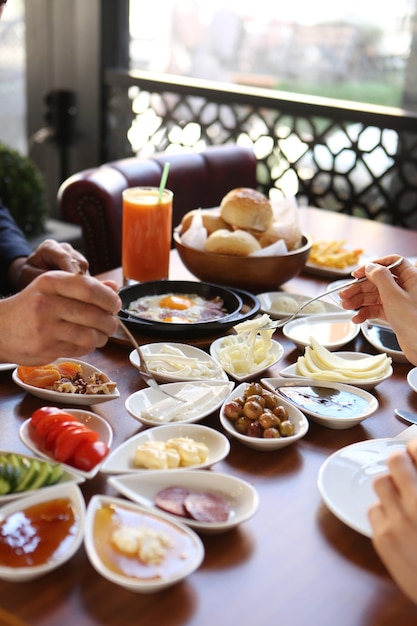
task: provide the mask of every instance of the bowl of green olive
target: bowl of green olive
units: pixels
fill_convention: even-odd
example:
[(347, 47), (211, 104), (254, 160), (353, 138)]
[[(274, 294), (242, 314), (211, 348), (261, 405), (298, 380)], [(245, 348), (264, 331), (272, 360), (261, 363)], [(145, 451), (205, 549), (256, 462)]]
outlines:
[(227, 434), (235, 438), (248, 447), (261, 451), (271, 451), (285, 447), (299, 440), (308, 432), (309, 422), (303, 413), (293, 405), (273, 392), (266, 389), (258, 382), (244, 382), (233, 390), (223, 404), (220, 410), (220, 422)]

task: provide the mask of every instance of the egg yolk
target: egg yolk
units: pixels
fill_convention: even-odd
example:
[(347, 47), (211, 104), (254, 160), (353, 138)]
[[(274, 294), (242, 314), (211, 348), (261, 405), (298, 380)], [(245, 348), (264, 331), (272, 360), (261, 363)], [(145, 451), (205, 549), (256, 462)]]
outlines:
[(161, 299), (159, 303), (159, 307), (177, 310), (183, 310), (191, 308), (194, 304), (193, 300), (186, 297), (171, 295), (173, 296), (167, 296)]

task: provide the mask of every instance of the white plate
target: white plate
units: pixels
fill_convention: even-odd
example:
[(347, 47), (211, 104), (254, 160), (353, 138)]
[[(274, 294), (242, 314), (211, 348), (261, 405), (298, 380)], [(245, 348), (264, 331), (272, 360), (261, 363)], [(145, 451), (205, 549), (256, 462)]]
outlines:
[(405, 449), (407, 441), (397, 438), (386, 438), (359, 442), (340, 449), (329, 457), (320, 468), (318, 476), (318, 488), (325, 503), (335, 516), (356, 531), (368, 537), (372, 535), (371, 527), (367, 515), (369, 508), (377, 499), (373, 486), (374, 479), (379, 475), (387, 472), (387, 459), (392, 452)]
[(309, 344), (309, 337), (312, 336), (323, 346), (332, 351), (337, 350), (354, 339), (358, 334), (360, 330), (360, 326), (350, 321), (353, 315), (352, 311), (319, 315), (314, 315), (296, 319), (286, 324), (282, 330), (284, 336), (293, 341), (300, 350)]
[[(177, 437), (187, 437), (199, 442), (205, 443), (209, 449), (209, 456), (205, 462), (196, 466), (192, 466), (192, 469), (201, 469), (210, 467), (227, 456), (230, 449), (229, 441), (224, 435), (211, 428), (197, 424), (169, 424), (145, 430), (127, 440), (110, 453), (103, 463), (100, 469), (102, 473), (110, 473), (121, 474), (130, 472), (144, 474), (163, 471), (136, 467), (133, 463), (134, 454), (137, 447), (149, 441), (165, 441)], [(190, 470), (190, 467), (184, 467), (174, 471)]]
[(226, 403), (237, 397), (242, 396), (249, 383), (241, 383), (230, 395), (225, 401), (220, 410), (220, 421), (222, 426), (229, 435), (235, 438), (248, 447), (260, 451), (274, 451), (288, 446), (296, 442), (307, 434), (309, 427), (309, 422), (301, 411), (292, 404), (284, 399), (280, 399), (280, 405), (284, 406), (287, 410), (289, 419), (295, 426), (295, 434), (291, 436), (275, 438), (264, 438), (252, 437), (238, 432), (231, 421), (226, 417), (224, 409)]
[[(282, 359), (284, 355), (284, 350), (282, 345), (277, 340), (272, 340), (272, 345), (271, 349), (272, 355), (272, 360), (267, 367), (264, 366), (257, 369), (253, 369), (248, 373), (239, 375), (230, 369), (222, 367), (231, 376), (237, 381), (240, 382), (252, 379), (269, 369)], [(215, 360), (221, 364), (219, 356), (219, 352), (225, 340), (224, 336), (223, 338), (219, 338), (212, 342), (210, 346), (210, 353)]]
[(371, 321), (368, 320), (360, 325), (361, 332), (365, 338), (374, 348), (380, 352), (384, 352), (396, 362), (409, 363), (409, 362), (404, 353), (399, 346), (396, 337), (391, 328), (391, 327), (382, 323), (375, 324)]
[[(161, 383), (176, 382), (191, 380), (228, 380), (227, 375), (221, 367), (212, 357), (202, 350), (196, 347), (179, 343), (154, 343), (141, 346), (141, 350), (147, 361), (148, 368), (153, 374), (156, 380)], [(146, 355), (156, 355), (162, 353), (166, 360), (166, 369), (154, 368), (151, 360), (146, 359)], [(173, 360), (171, 362), (173, 366), (169, 367), (169, 358), (166, 351), (171, 349), (176, 352), (180, 352), (189, 363), (183, 363)], [(139, 359), (136, 349), (129, 354), (129, 359), (134, 367), (139, 368)], [(195, 360), (195, 365), (193, 365), (193, 360)]]
[(407, 381), (412, 390), (417, 393), (417, 367), (415, 367), (409, 371), (407, 375)]
[[(52, 403), (69, 404), (76, 406), (88, 406), (112, 400), (118, 398), (120, 394), (117, 388), (109, 394), (84, 394), (64, 393), (35, 387), (24, 383), (18, 375), (17, 368), (12, 372), (12, 377), (15, 383), (27, 392), (41, 399)], [(60, 358), (53, 363), (65, 362), (69, 361), (81, 365), (83, 373), (86, 378), (95, 372), (102, 373), (99, 369), (83, 361), (71, 358)]]
[(317, 381), (311, 379), (289, 378), (285, 379), (275, 378), (262, 378), (261, 383), (267, 388), (281, 395), (279, 390), (282, 388), (301, 387), (319, 387), (330, 390), (329, 393), (339, 392), (350, 395), (344, 401), (355, 401), (361, 405), (353, 409), (348, 413), (342, 411), (339, 415), (335, 414), (342, 409), (327, 407), (324, 402), (319, 402), (317, 406), (310, 407), (305, 405), (301, 402), (296, 404), (300, 410), (310, 416), (312, 420), (324, 426), (334, 429), (346, 429), (355, 426), (367, 418), (375, 412), (379, 405), (376, 398), (365, 390), (347, 384)]
[[(129, 502), (124, 499), (101, 495), (94, 495), (90, 501), (87, 510), (85, 521), (85, 532), (84, 543), (89, 561), (100, 575), (115, 584), (137, 593), (154, 593), (177, 583), (188, 576), (200, 566), (204, 558), (204, 546), (200, 538), (192, 529), (169, 518), (161, 513), (157, 513), (135, 503)], [(164, 569), (164, 560), (161, 565), (154, 566), (150, 564), (144, 567), (145, 575), (141, 578), (130, 576), (115, 572), (105, 565), (97, 549), (97, 543), (98, 536), (94, 526), (97, 512), (104, 507), (109, 507), (116, 510), (116, 516), (119, 511), (125, 510), (138, 517), (133, 523), (142, 528), (168, 535), (172, 542), (169, 548), (168, 567), (172, 571), (167, 575)]]
[(0, 372), (4, 371), (8, 371), (16, 368), (17, 366), (17, 364), (11, 363), (0, 363)]
[(341, 277), (350, 275), (352, 272), (363, 265), (372, 258), (368, 255), (360, 255), (358, 263), (346, 266), (345, 268), (336, 268), (325, 266), (319, 265), (308, 260), (303, 271), (319, 276), (328, 277)]
[[(212, 381), (196, 382), (190, 381), (179, 383), (170, 383), (163, 385), (171, 394), (178, 395), (187, 388), (191, 386), (201, 390), (201, 396), (195, 396), (194, 400), (182, 403), (170, 398), (157, 389), (147, 388), (133, 393), (126, 399), (125, 406), (129, 414), (135, 419), (148, 426), (154, 426), (169, 422), (176, 423), (190, 423), (198, 421), (211, 414), (220, 407), (224, 399), (234, 387), (234, 383), (230, 381), (225, 382)], [(150, 417), (143, 412), (157, 404), (161, 407), (160, 419)], [(174, 419), (170, 416), (179, 406), (180, 408)], [(198, 400), (204, 396), (205, 400)]]
[[(390, 377), (393, 373), (393, 369), (390, 365), (385, 375), (377, 379), (362, 379), (356, 378), (343, 381), (346, 384), (354, 385), (363, 389), (371, 389)], [(369, 354), (357, 352), (342, 352), (335, 352), (334, 355), (348, 360), (355, 361), (373, 356)], [(298, 378), (303, 379), (305, 377), (297, 373), (297, 364), (295, 363), (280, 371), (280, 375), (285, 378)]]
[[(130, 474), (109, 478), (108, 482), (124, 496), (152, 510), (164, 513), (169, 518), (187, 525), (196, 531), (203, 533), (216, 534), (227, 531), (246, 521), (256, 513), (258, 506), (258, 495), (254, 488), (247, 482), (227, 474), (212, 472), (202, 472), (198, 470), (183, 472), (175, 470), (162, 471), (164, 472), (153, 473), (146, 476)], [(172, 486), (182, 487), (192, 492), (207, 492), (219, 495), (225, 498), (230, 506), (230, 514), (228, 520), (223, 522), (203, 522), (169, 513), (162, 510), (154, 504), (154, 497), (159, 491)]]
[[(82, 409), (66, 408), (62, 410), (77, 418), (80, 422), (85, 424), (90, 428), (99, 433), (99, 440), (103, 441), (110, 448), (112, 443), (113, 433), (111, 428), (107, 421), (98, 415), (89, 411)], [(19, 435), (24, 444), (37, 455), (50, 461), (56, 462), (51, 453), (39, 444), (35, 437), (33, 428), (30, 424), (30, 418), (21, 424), (19, 431)], [(63, 468), (86, 479), (89, 479), (96, 475), (100, 468), (101, 464), (97, 464), (90, 472), (83, 471), (65, 463), (61, 463)]]
[[(74, 472), (68, 466), (68, 469), (63, 467), (63, 473), (59, 481), (53, 485), (45, 486), (35, 490), (28, 490), (20, 492), (13, 492), (2, 495), (0, 495), (0, 506), (8, 502), (37, 493), (41, 489), (44, 491), (49, 490), (57, 485), (60, 485), (66, 483), (76, 483), (78, 484), (84, 482), (84, 478), (78, 474)], [(36, 459), (36, 457), (20, 453), (1, 450), (0, 454), (16, 454), (17, 456), (26, 458), (30, 460)], [(50, 462), (56, 464), (55, 460)]]
[[(256, 294), (261, 303), (261, 310), (273, 319), (281, 319), (290, 315), (294, 311), (286, 310), (284, 308), (280, 308), (280, 302), (284, 302), (288, 298), (295, 302), (297, 307), (309, 300), (309, 296), (305, 296), (297, 294), (275, 291)], [(315, 313), (326, 313), (339, 312), (341, 311), (341, 307), (331, 303), (320, 300), (321, 301), (316, 301), (311, 305), (319, 305), (320, 310)], [(297, 315), (297, 317), (303, 317), (315, 314), (312, 312), (308, 313), (308, 306)]]
[(64, 483), (52, 487), (48, 489), (40, 489), (31, 495), (25, 497), (5, 505), (1, 508), (0, 517), (1, 522), (8, 516), (23, 510), (29, 507), (48, 501), (61, 498), (68, 498), (72, 504), (75, 514), (78, 519), (78, 525), (76, 531), (65, 544), (65, 549), (60, 551), (58, 557), (38, 566), (12, 567), (0, 565), (0, 579), (15, 582), (29, 581), (44, 575), (62, 565), (70, 559), (78, 551), (83, 539), (85, 515), (85, 505), (84, 498), (78, 486), (74, 483)]

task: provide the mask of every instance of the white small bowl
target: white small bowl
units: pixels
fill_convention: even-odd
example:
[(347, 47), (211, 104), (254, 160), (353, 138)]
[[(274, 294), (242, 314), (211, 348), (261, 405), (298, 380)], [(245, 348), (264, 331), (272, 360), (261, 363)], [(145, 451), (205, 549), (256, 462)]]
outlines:
[[(234, 383), (228, 380), (221, 383), (217, 381), (193, 381), (178, 383), (170, 383), (160, 386), (176, 396), (187, 386), (193, 385), (199, 387), (205, 395), (207, 389), (212, 388), (212, 397), (206, 397), (206, 401), (201, 403), (197, 400), (191, 403), (182, 403), (170, 398), (157, 389), (148, 387), (132, 394), (126, 399), (125, 406), (129, 414), (135, 419), (148, 426), (159, 426), (165, 423), (190, 423), (197, 422), (218, 409), (221, 405), (224, 399), (234, 387)], [(165, 404), (159, 406), (165, 407), (161, 414), (160, 419), (154, 419), (143, 412), (160, 402)], [(180, 409), (172, 418), (171, 408), (176, 409), (176, 403)]]
[(29, 507), (53, 500), (63, 498), (68, 498), (71, 502), (73, 508), (78, 519), (78, 525), (75, 533), (70, 540), (66, 542), (64, 551), (57, 557), (41, 565), (28, 566), (22, 567), (11, 567), (0, 564), (0, 579), (15, 582), (19, 582), (28, 581), (42, 576), (57, 568), (69, 560), (77, 551), (82, 543), (84, 531), (85, 505), (83, 496), (78, 486), (74, 483), (64, 483), (45, 490), (41, 489), (37, 491), (32, 495), (24, 497), (3, 506), (0, 511), (0, 523), (10, 515), (26, 509)]
[[(285, 301), (289, 298), (293, 301), (297, 307), (310, 299), (310, 297), (298, 294), (289, 293), (280, 291), (256, 294), (261, 304), (261, 310), (273, 319), (282, 319), (293, 313), (280, 304), (282, 302), (285, 306)], [(321, 310), (315, 313), (307, 312), (307, 308), (301, 311), (297, 314), (297, 318), (319, 313), (330, 313), (342, 311), (341, 307), (331, 303), (321, 300), (314, 303), (314, 305), (318, 304)]]
[(277, 340), (272, 340), (272, 345), (271, 350), (273, 359), (267, 366), (263, 366), (241, 374), (238, 374), (231, 369), (225, 368), (220, 359), (219, 352), (223, 345), (226, 339), (225, 337), (221, 337), (212, 342), (210, 346), (210, 353), (215, 360), (222, 366), (225, 371), (237, 381), (240, 382), (253, 379), (273, 366), (283, 358), (284, 354), (283, 346)]
[[(177, 382), (195, 380), (224, 380), (228, 381), (228, 377), (222, 368), (209, 354), (198, 348), (190, 345), (178, 343), (154, 343), (141, 346), (141, 350), (144, 355), (148, 368), (158, 382), (162, 383)], [(182, 368), (180, 365), (175, 366), (175, 359), (169, 371), (169, 354), (165, 351), (168, 347), (182, 354), (188, 361), (187, 366)], [(162, 370), (154, 367), (153, 362), (150, 358), (146, 359), (147, 355), (153, 356), (161, 353), (166, 360), (167, 364), (167, 369)], [(132, 365), (138, 369), (140, 364), (139, 358), (136, 349), (129, 354), (129, 359)], [(195, 361), (195, 366), (191, 366), (193, 360)]]
[[(111, 427), (105, 419), (93, 412), (81, 409), (66, 408), (62, 410), (72, 415), (78, 419), (81, 423), (86, 424), (90, 428), (99, 434), (99, 440), (103, 441), (110, 449), (113, 438), (113, 432)], [(37, 455), (55, 463), (56, 461), (50, 452), (40, 445), (35, 436), (34, 430), (30, 423), (31, 417), (21, 424), (19, 431), (19, 435), (23, 443)], [(98, 464), (88, 472), (83, 471), (68, 464), (61, 463), (63, 468), (86, 479), (90, 479), (96, 475), (100, 469), (101, 463)]]
[(280, 405), (284, 406), (288, 411), (289, 419), (295, 426), (295, 432), (293, 436), (274, 438), (264, 438), (252, 437), (238, 432), (231, 421), (226, 417), (224, 409), (226, 404), (235, 398), (243, 395), (244, 391), (248, 387), (248, 383), (242, 383), (233, 391), (223, 404), (220, 411), (220, 421), (222, 426), (229, 435), (235, 438), (248, 447), (261, 451), (274, 451), (288, 446), (296, 442), (307, 434), (309, 427), (308, 421), (301, 411), (292, 404), (284, 399), (280, 399)]
[[(342, 381), (345, 384), (351, 384), (360, 388), (369, 390), (374, 388), (382, 382), (392, 376), (393, 372), (392, 366), (388, 366), (385, 374), (379, 378), (375, 379), (366, 379), (354, 378)], [(368, 358), (373, 355), (357, 352), (335, 352), (334, 354), (349, 361), (357, 361), (364, 358)], [(302, 379), (307, 378), (297, 373), (297, 364), (295, 363), (280, 371), (280, 375), (285, 378), (298, 378)], [(341, 382), (335, 378), (333, 382)], [(318, 384), (321, 381), (317, 380)], [(310, 378), (314, 378), (311, 375)]]
[(230, 514), (228, 521), (218, 522), (204, 522), (172, 514), (162, 511), (168, 518), (187, 525), (197, 532), (207, 534), (217, 534), (228, 531), (251, 518), (256, 512), (258, 508), (258, 496), (256, 490), (247, 482), (227, 474), (189, 470), (188, 472), (179, 472), (175, 470), (170, 470), (139, 476), (135, 474), (123, 475), (110, 478), (108, 482), (124, 496), (152, 510), (161, 512), (161, 509), (154, 504), (154, 498), (159, 491), (172, 486), (184, 488), (191, 492), (206, 492), (223, 496), (230, 506)]
[[(123, 499), (100, 495), (94, 495), (90, 501), (86, 512), (84, 545), (90, 562), (99, 574), (111, 582), (134, 592), (141, 593), (153, 593), (173, 585), (184, 579), (194, 572), (201, 564), (204, 558), (204, 547), (202, 541), (192, 529), (165, 516)], [(112, 508), (117, 512), (129, 511), (131, 519), (136, 514), (138, 526), (167, 534), (172, 542), (172, 547), (168, 549), (168, 557), (170, 561), (171, 573), (164, 574), (164, 561), (161, 566), (143, 565), (144, 572), (149, 571), (148, 575), (141, 578), (126, 575), (112, 570), (104, 563), (99, 550), (99, 535), (96, 522), (100, 510), (108, 507)], [(107, 537), (103, 537), (104, 542)]]
[[(33, 395), (52, 404), (59, 403), (59, 404), (66, 403), (76, 406), (89, 406), (109, 401), (118, 398), (120, 395), (116, 387), (110, 394), (84, 394), (66, 393), (40, 388), (25, 383), (19, 378), (17, 367), (12, 374), (12, 378), (15, 383), (28, 393)], [(54, 363), (67, 362), (69, 361), (81, 365), (83, 373), (86, 378), (94, 373), (104, 374), (101, 370), (83, 361), (71, 358), (58, 358)]]
[[(133, 463), (134, 454), (137, 447), (151, 441), (160, 441), (165, 442), (171, 438), (182, 437), (188, 437), (196, 441), (204, 443), (209, 449), (209, 454), (207, 460), (197, 466), (192, 466), (192, 469), (201, 469), (210, 467), (227, 456), (230, 446), (228, 439), (222, 434), (212, 428), (198, 424), (169, 424), (145, 430), (125, 441), (108, 455), (100, 469), (102, 473), (111, 473), (120, 474), (132, 472), (136, 474), (153, 473), (163, 471), (136, 467)], [(174, 471), (190, 470), (190, 467), (183, 467)]]
[[(319, 401), (312, 407), (307, 406), (300, 397), (300, 403), (295, 404), (314, 421), (329, 428), (336, 429), (346, 429), (356, 426), (375, 412), (379, 405), (378, 400), (372, 395), (366, 391), (354, 386), (340, 383), (297, 378), (261, 378), (261, 384), (268, 389), (280, 395), (280, 390), (287, 391), (291, 391), (291, 388), (306, 388), (313, 387), (325, 389), (330, 395), (334, 392), (346, 394), (346, 396), (339, 405), (334, 402), (334, 408), (332, 407), (326, 413), (326, 406), (323, 401)], [(349, 413), (343, 413), (337, 414), (338, 410), (337, 406), (349, 408), (354, 400), (361, 405), (353, 410)]]
[(306, 317), (296, 319), (288, 323), (283, 327), (282, 332), (288, 339), (292, 340), (299, 349), (305, 348), (309, 343), (310, 336), (312, 336), (323, 346), (331, 351), (338, 350), (351, 341), (357, 336), (360, 330), (360, 326), (351, 321), (353, 314), (352, 312), (343, 312), (318, 315), (313, 315)]

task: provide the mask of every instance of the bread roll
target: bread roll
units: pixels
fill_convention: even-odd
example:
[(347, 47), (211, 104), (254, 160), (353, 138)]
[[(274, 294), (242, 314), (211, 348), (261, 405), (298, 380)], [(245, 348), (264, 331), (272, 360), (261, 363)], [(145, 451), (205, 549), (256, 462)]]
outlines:
[(246, 231), (240, 230), (231, 231), (224, 229), (219, 229), (212, 233), (207, 239), (205, 246), (205, 250), (209, 252), (234, 256), (247, 256), (261, 249), (261, 246), (255, 237)]
[(220, 214), (224, 221), (231, 225), (232, 228), (248, 230), (255, 232), (264, 232), (269, 226), (273, 218), (273, 212), (272, 207), (267, 197), (263, 194), (251, 188), (238, 188), (230, 191), (222, 200), (220, 206)]
[(203, 225), (206, 228), (208, 236), (209, 235), (216, 230), (221, 229), (230, 229), (229, 225), (220, 217), (220, 208), (217, 207), (212, 209), (195, 209), (188, 212), (182, 217), (180, 233), (184, 234), (190, 227), (194, 216), (199, 213), (201, 214)]

